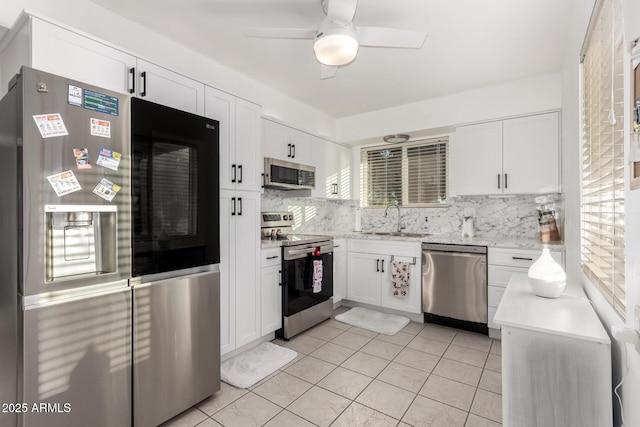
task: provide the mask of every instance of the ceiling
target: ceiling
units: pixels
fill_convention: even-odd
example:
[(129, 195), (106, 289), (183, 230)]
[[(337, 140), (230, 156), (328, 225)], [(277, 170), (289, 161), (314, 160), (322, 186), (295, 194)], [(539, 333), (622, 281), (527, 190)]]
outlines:
[(320, 80), (320, 67), (313, 54), (312, 40), (247, 38), (241, 29), (255, 27), (283, 27), (316, 28), (324, 17), (320, 0), (112, 0), (108, 1), (94, 0), (99, 5), (140, 24), (333, 117), (338, 118), (464, 91), (484, 86), (560, 70), (574, 0), (393, 0), (360, 0), (353, 21), (355, 25), (388, 27), (428, 32), (426, 41), (421, 49), (405, 49), (361, 47), (354, 62), (339, 69), (335, 78)]

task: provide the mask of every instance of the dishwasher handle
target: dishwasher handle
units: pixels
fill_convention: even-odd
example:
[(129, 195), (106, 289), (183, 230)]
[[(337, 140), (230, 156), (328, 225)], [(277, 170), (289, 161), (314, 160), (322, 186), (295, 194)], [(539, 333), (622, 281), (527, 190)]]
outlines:
[(443, 252), (450, 252), (483, 254), (487, 254), (487, 247), (485, 246), (468, 245), (448, 244), (426, 243), (422, 243), (422, 251)]

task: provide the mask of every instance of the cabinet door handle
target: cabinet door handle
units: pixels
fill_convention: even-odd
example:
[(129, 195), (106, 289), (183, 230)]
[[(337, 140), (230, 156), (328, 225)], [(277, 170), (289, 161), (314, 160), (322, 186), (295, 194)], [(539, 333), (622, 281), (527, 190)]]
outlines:
[(508, 182), (507, 173), (505, 173), (504, 176), (504, 188), (507, 189), (508, 187)]
[(242, 183), (243, 177), (242, 179), (243, 175), (242, 170), (242, 165), (238, 165), (238, 169), (239, 173), (238, 183)]
[(379, 265), (379, 263), (380, 259), (377, 259), (376, 262), (376, 272), (380, 272)]
[(282, 272), (283, 271), (279, 270), (279, 286), (282, 286)]
[(236, 164), (232, 164), (232, 177), (231, 182), (234, 183), (236, 182)]
[(145, 97), (146, 95), (146, 72), (142, 72), (141, 74), (142, 84), (142, 90), (140, 94), (141, 97)]
[(292, 158), (295, 158), (296, 154), (296, 148), (295, 144), (292, 144)]
[(384, 259), (380, 260), (383, 262), (381, 264), (382, 266), (381, 272), (385, 273), (384, 272)]
[(234, 216), (236, 215), (236, 199), (237, 198), (233, 197), (231, 199), (233, 205), (231, 215)]
[(332, 190), (331, 194), (333, 195), (337, 195), (338, 193), (338, 184), (336, 183), (332, 184), (331, 183), (332, 189)]
[(497, 175), (498, 179), (498, 189), (502, 188), (501, 187), (501, 175), (499, 174)]
[(242, 209), (243, 211), (242, 204), (242, 198), (238, 198), (238, 206), (239, 204), (238, 211), (238, 215), (241, 216), (242, 214)]
[(342, 245), (334, 245), (334, 249), (337, 248), (338, 248)]
[(129, 93), (134, 94), (135, 92), (135, 79), (136, 81), (135, 74), (135, 67), (133, 67), (129, 69), (129, 74), (131, 75), (132, 87), (133, 88), (129, 89)]
[(533, 259), (532, 258), (522, 257), (517, 257), (513, 256), (512, 259), (516, 260), (520, 260), (533, 261)]
[(290, 158), (292, 157), (292, 144), (288, 144), (288, 153), (287, 157)]
[(265, 173), (260, 174), (262, 175), (262, 183), (261, 188), (264, 188), (265, 186)]
[(279, 257), (278, 255), (273, 255), (275, 256), (269, 256), (265, 259), (270, 260), (275, 259)]

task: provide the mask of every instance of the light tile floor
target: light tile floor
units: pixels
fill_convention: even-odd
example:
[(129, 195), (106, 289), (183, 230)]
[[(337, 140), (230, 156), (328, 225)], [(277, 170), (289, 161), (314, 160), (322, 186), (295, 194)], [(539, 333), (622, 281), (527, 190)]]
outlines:
[[(220, 392), (168, 422), (162, 426), (202, 427), (219, 426), (239, 427), (248, 426), (434, 426), (455, 426), (484, 427), (501, 425), (501, 354), (500, 341), (476, 334), (431, 324), (411, 323), (395, 336), (378, 334), (330, 319), (286, 342), (277, 339), (273, 342), (298, 351), (298, 357), (278, 371), (248, 389), (238, 389), (223, 382)], [(348, 308), (338, 308), (334, 314), (344, 312)]]

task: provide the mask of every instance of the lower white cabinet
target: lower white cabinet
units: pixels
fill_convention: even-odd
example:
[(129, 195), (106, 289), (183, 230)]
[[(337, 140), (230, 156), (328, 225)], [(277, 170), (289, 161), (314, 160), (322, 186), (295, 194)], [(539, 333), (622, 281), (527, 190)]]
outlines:
[[(347, 265), (347, 300), (413, 313), (421, 313), (421, 271), (420, 267), (421, 245), (413, 242), (381, 241), (358, 239), (351, 239), (348, 244)], [(391, 282), (391, 264), (393, 260), (406, 262), (409, 267), (410, 283), (407, 296), (393, 296), (394, 289)]]
[(221, 190), (220, 195), (220, 247), (221, 261), (220, 265), (221, 279), (220, 291), (221, 353), (224, 354), (261, 337), (260, 290), (260, 192), (248, 192)]
[(282, 300), (281, 267), (281, 247), (276, 248), (264, 249), (261, 253), (261, 335), (263, 336), (282, 328)]
[[(488, 328), (500, 329), (500, 326), (494, 322), (494, 316), (501, 300), (508, 282), (514, 273), (522, 273), (527, 274), (529, 268), (533, 262), (542, 255), (540, 250), (501, 248), (490, 248), (488, 250)], [(553, 258), (559, 263), (564, 266), (563, 255), (563, 251), (559, 250), (551, 250), (550, 252)]]
[(341, 301), (342, 299), (346, 297), (347, 275), (347, 239), (335, 239), (334, 242), (333, 262), (334, 266), (333, 277), (333, 300), (334, 304)]
[(613, 413), (612, 408), (611, 341), (595, 311), (577, 283), (569, 281), (566, 291), (574, 297), (540, 298), (531, 292), (526, 274), (516, 274), (511, 277), (496, 315), (496, 321), (502, 325), (502, 425), (520, 427), (561, 426), (599, 427), (612, 425)]

